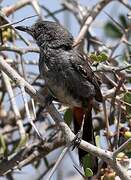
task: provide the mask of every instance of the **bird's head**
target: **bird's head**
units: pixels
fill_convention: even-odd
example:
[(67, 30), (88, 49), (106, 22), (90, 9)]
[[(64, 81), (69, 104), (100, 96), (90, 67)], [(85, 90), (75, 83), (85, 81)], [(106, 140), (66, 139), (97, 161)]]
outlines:
[(40, 21), (29, 27), (27, 26), (17, 26), (16, 29), (29, 33), (34, 39), (38, 45), (40, 47), (44, 47), (45, 44), (49, 44), (47, 45), (53, 48), (55, 48), (64, 46), (68, 48), (72, 48), (73, 42), (73, 36), (62, 26), (59, 23), (47, 21)]

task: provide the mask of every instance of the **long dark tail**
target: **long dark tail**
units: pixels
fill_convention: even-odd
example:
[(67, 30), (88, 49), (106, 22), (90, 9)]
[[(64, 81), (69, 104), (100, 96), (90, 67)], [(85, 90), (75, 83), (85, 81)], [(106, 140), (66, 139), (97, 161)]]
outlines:
[[(92, 120), (92, 115), (91, 110), (86, 112), (81, 108), (76, 108), (78, 107), (74, 108), (73, 112), (74, 128), (76, 134), (79, 130), (80, 130), (83, 119), (85, 117), (84, 121), (83, 134), (82, 139), (86, 141), (95, 145), (95, 140), (93, 131)], [(90, 162), (92, 162), (91, 167), (94, 173), (94, 175), (97, 171), (98, 167), (98, 159), (95, 157), (91, 156), (92, 161)], [(88, 154), (88, 153), (83, 150), (79, 148), (78, 150), (79, 158), (79, 159), (82, 165), (82, 160), (85, 155)]]

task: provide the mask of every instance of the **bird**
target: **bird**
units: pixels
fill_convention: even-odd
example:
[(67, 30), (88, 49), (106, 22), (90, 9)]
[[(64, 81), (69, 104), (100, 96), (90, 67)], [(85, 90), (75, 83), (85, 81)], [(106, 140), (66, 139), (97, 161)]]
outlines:
[[(95, 100), (102, 103), (102, 94), (100, 88), (100, 82), (99, 78), (95, 75), (90, 66), (88, 61), (89, 59), (82, 54), (78, 49), (73, 47), (74, 39), (71, 33), (63, 26), (59, 23), (50, 21), (41, 20), (30, 26), (17, 26), (16, 29), (26, 32), (31, 35), (36, 42), (40, 49), (39, 66), (39, 70), (41, 75), (44, 79), (50, 93), (53, 97), (63, 104), (70, 107), (72, 109), (73, 115), (74, 130), (76, 134), (78, 133), (81, 128), (82, 123), (84, 119), (82, 135), (82, 139), (90, 143), (95, 143), (93, 130), (92, 119), (92, 113), (93, 101)], [(92, 162), (92, 168), (94, 173), (98, 172), (97, 171), (98, 161), (95, 157)], [(88, 153), (81, 149), (78, 149), (78, 152), (80, 161), (82, 163), (83, 157)]]

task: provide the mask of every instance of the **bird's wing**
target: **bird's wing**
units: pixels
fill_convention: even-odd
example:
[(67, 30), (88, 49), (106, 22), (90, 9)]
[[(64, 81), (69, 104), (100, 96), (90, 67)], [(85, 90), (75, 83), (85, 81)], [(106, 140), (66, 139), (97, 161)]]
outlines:
[(91, 83), (92, 86), (93, 84), (95, 91), (95, 96), (96, 100), (101, 102), (102, 100), (102, 95), (100, 89), (100, 79), (95, 75), (90, 66), (86, 57), (78, 52), (77, 51), (75, 57), (72, 57), (71, 60), (72, 67), (83, 77), (83, 81), (87, 81), (87, 82)]

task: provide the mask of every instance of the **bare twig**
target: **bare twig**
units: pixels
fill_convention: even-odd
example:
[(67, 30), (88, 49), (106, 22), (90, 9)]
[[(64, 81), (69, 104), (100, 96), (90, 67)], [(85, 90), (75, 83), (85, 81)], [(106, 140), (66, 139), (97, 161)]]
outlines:
[(56, 170), (60, 164), (62, 160), (68, 151), (70, 146), (66, 147), (62, 150), (62, 152), (56, 162), (54, 166), (49, 174), (47, 179), (50, 180)]
[(39, 53), (39, 48), (31, 47), (31, 46), (24, 48), (20, 48), (13, 46), (6, 46), (2, 45), (4, 46), (0, 46), (0, 51), (8, 51), (15, 52), (21, 54), (25, 54), (29, 52), (34, 52)]
[(131, 10), (131, 5), (127, 2), (129, 1), (121, 0), (117, 0), (121, 3), (130, 10)]
[(96, 17), (101, 11), (108, 3), (112, 2), (112, 0), (102, 0), (96, 4), (92, 9), (90, 12), (92, 13), (88, 15), (87, 16), (86, 20), (79, 33), (79, 34), (75, 40), (75, 44), (79, 44), (77, 43), (83, 40), (82, 39), (86, 36), (85, 35), (91, 24), (94, 20)]
[(106, 102), (107, 101), (103, 100), (103, 108), (105, 119), (106, 124), (106, 128), (107, 134), (106, 132), (107, 143), (111, 142), (110, 141), (110, 136), (109, 123), (107, 112), (106, 106)]
[[(26, 39), (22, 37), (20, 33), (12, 26), (11, 26), (14, 31), (15, 31), (18, 36), (19, 38), (20, 36), (20, 38), (26, 45), (30, 45), (30, 44)], [(12, 24), (11, 23), (9, 19), (8, 19), (2, 11), (0, 11), (0, 17), (2, 17), (6, 23)]]
[(118, 148), (119, 136), (119, 129), (121, 117), (121, 102), (119, 102), (118, 105), (118, 114), (116, 128), (116, 136), (114, 138), (114, 145), (117, 149)]
[[(35, 142), (30, 145), (28, 145), (28, 147), (23, 148), (17, 153), (12, 157), (10, 157), (8, 161), (4, 161), (1, 163), (0, 164), (0, 175), (6, 174), (16, 169), (20, 169), (24, 166), (28, 165), (28, 164), (45, 156), (51, 151), (56, 149), (56, 148), (60, 147), (65, 143), (61, 140), (60, 142), (59, 138), (55, 138), (57, 139), (53, 141), (55, 142), (48, 143), (44, 143), (44, 145), (40, 142)], [(38, 147), (37, 149), (34, 147)], [(40, 145), (40, 149), (39, 147)]]
[(26, 133), (25, 132), (25, 128), (24, 130), (23, 124), (19, 110), (17, 107), (13, 91), (11, 85), (10, 81), (7, 75), (3, 72), (2, 73), (4, 80), (7, 90), (8, 94), (9, 94), (10, 100), (12, 107), (13, 110), (15, 115), (17, 126), (18, 124), (20, 134), (22, 139), (25, 137)]
[(24, 85), (22, 84), (20, 84), (21, 92), (23, 99), (26, 112), (27, 118), (30, 123), (35, 130), (38, 135), (38, 137), (45, 141), (45, 138), (44, 140), (41, 134), (37, 128), (36, 127), (34, 123), (29, 110), (28, 103), (25, 91)]
[(118, 154), (125, 149), (128, 144), (131, 143), (131, 138), (129, 138), (126, 142), (121, 145), (115, 152), (114, 150), (113, 157), (115, 159), (117, 155)]
[(13, 25), (17, 24), (26, 20), (34, 17), (38, 17), (38, 15), (31, 15), (33, 16), (29, 16), (18, 21), (12, 23), (8, 23), (1, 26), (0, 25), (0, 29), (9, 27)]
[(20, 0), (19, 2), (18, 0), (16, 4), (15, 2), (15, 4), (2, 9), (2, 10), (6, 16), (9, 16), (16, 11), (27, 5), (31, 3), (32, 0)]

